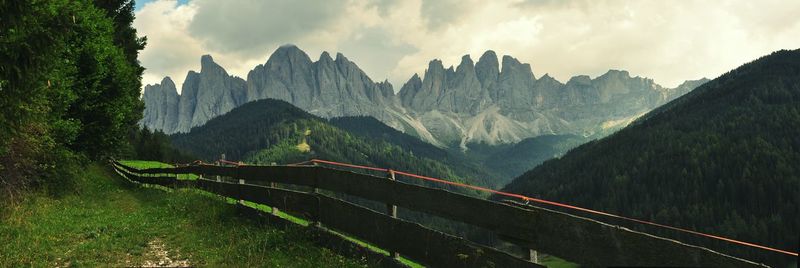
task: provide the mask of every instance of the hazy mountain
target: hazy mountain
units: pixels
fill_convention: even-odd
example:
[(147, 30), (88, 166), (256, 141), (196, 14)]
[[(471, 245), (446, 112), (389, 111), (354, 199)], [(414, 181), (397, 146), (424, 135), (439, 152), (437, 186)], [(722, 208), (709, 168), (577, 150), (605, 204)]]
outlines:
[(374, 82), (354, 63), (338, 53), (334, 59), (325, 51), (316, 62), (296, 46), (286, 45), (277, 49), (264, 64), (258, 66), (249, 73), (246, 81), (229, 75), (208, 56), (202, 58), (202, 68), (199, 73), (189, 72), (181, 95), (177, 94), (174, 84), (167, 78), (160, 84), (145, 87), (144, 98), (146, 108), (142, 125), (168, 133), (185, 132), (248, 101), (269, 98), (284, 100), (315, 115), (327, 118), (345, 116), (371, 116), (394, 128), (437, 146), (466, 149), (470, 143), (501, 144), (518, 142), (527, 138), (551, 134), (570, 134), (583, 136), (604, 135), (622, 127), (644, 113), (690, 90), (706, 80), (690, 81), (674, 89), (663, 88), (649, 79), (630, 76), (626, 71), (611, 71), (594, 79), (584, 76), (576, 76), (564, 84), (547, 75), (537, 79), (529, 64), (524, 64), (509, 56), (503, 56), (501, 63), (494, 52), (486, 51), (475, 64), (467, 54), (457, 67), (445, 68), (440, 60), (432, 60), (423, 76), (413, 75), (395, 95), (391, 84), (386, 81)]
[[(797, 235), (800, 230), (800, 135), (800, 50), (776, 52), (735, 69), (654, 111), (627, 127), (604, 139), (586, 144), (572, 150), (561, 158), (548, 161), (514, 180), (505, 190), (672, 225), (790, 250), (798, 247)], [(745, 257), (774, 264), (784, 263), (780, 256), (766, 254)]]

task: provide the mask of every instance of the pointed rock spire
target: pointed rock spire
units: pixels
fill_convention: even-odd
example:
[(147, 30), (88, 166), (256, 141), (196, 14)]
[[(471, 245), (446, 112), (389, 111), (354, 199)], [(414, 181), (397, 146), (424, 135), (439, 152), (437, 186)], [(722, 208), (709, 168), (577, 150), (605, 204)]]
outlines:
[(484, 89), (487, 89), (493, 84), (497, 81), (499, 73), (499, 65), (496, 53), (492, 50), (488, 50), (482, 55), (478, 61), (475, 66), (476, 72), (477, 77), (481, 84)]

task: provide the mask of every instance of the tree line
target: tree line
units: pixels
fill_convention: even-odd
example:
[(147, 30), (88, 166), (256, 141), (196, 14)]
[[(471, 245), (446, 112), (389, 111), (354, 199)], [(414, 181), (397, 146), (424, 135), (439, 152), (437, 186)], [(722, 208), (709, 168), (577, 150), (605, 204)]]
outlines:
[(22, 191), (33, 187), (55, 192), (67, 190), (72, 178), (79, 175), (83, 163), (126, 154), (131, 154), (133, 150), (128, 138), (130, 133), (138, 130), (137, 123), (142, 116), (143, 104), (140, 99), (141, 77), (144, 69), (137, 60), (138, 52), (146, 45), (146, 38), (138, 37), (136, 30), (132, 27), (134, 2), (129, 0), (30, 0), (26, 1), (0, 0), (0, 125), (0, 198), (12, 198)]

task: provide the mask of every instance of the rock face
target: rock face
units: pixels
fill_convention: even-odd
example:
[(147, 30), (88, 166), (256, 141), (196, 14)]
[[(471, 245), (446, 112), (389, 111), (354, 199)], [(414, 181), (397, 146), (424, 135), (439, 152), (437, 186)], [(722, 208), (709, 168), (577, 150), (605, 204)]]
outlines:
[(322, 53), (318, 61), (314, 62), (302, 51), (294, 46), (284, 46), (276, 50), (265, 64), (258, 66), (248, 74), (247, 97), (248, 101), (270, 98), (284, 100), (312, 113), (324, 117), (332, 117), (348, 115), (374, 115), (382, 105), (394, 105), (394, 92), (391, 85), (387, 82), (375, 83), (359, 68), (341, 54), (337, 54), (335, 60), (326, 52)]
[(229, 75), (207, 55), (201, 59), (201, 72), (188, 72), (181, 95), (177, 95), (174, 83), (167, 77), (159, 84), (145, 86), (144, 100), (146, 107), (142, 124), (153, 129), (159, 129), (168, 133), (185, 132), (246, 102), (267, 98), (284, 100), (317, 116), (328, 117), (363, 115), (372, 116), (397, 129), (416, 136), (435, 145), (466, 148), (469, 143), (508, 143), (545, 134), (574, 134), (586, 136), (601, 136), (623, 127), (642, 114), (697, 87), (708, 80), (688, 81), (674, 89), (663, 88), (650, 79), (632, 76), (626, 71), (610, 70), (605, 74), (593, 79), (587, 76), (575, 76), (566, 83), (562, 83), (546, 74), (537, 80), (530, 66), (510, 56), (503, 56), (501, 63), (494, 51), (486, 51), (475, 64), (469, 55), (465, 55), (457, 67), (445, 68), (440, 60), (431, 61), (422, 77), (415, 74), (404, 84), (396, 95), (389, 81), (374, 82), (354, 63), (340, 53), (334, 58), (324, 51), (317, 61), (312, 61), (306, 53), (291, 44), (277, 49), (266, 62), (249, 72), (246, 81)]
[(144, 112), (142, 122), (144, 125), (151, 129), (166, 130), (170, 131), (175, 128), (175, 125), (178, 121), (179, 97), (174, 83), (170, 77), (165, 77), (160, 84), (150, 85), (145, 86), (143, 100), (147, 106)]
[(200, 73), (192, 71), (188, 73), (182, 88), (182, 94), (178, 95), (174, 83), (167, 77), (159, 84), (145, 87), (144, 95), (145, 109), (142, 124), (148, 128), (161, 130), (166, 133), (187, 132), (193, 127), (202, 125), (212, 118), (227, 112), (247, 101), (247, 83), (240, 78), (231, 76), (220, 66), (215, 63), (210, 55), (206, 55), (201, 58), (201, 69)]

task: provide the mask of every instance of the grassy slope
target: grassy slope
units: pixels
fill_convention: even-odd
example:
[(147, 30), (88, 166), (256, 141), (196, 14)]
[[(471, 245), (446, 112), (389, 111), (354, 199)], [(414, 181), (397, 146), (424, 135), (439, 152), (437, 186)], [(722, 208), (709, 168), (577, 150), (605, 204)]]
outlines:
[(103, 167), (92, 165), (87, 169), (84, 181), (79, 183), (78, 193), (56, 198), (33, 194), (20, 205), (6, 209), (0, 221), (0, 267), (35, 266), (67, 266), (71, 265), (92, 266), (102, 265), (117, 266), (144, 265), (165, 259), (156, 255), (164, 250), (170, 259), (185, 261), (194, 266), (266, 266), (317, 267), (322, 266), (355, 267), (364, 265), (312, 245), (307, 234), (297, 228), (282, 230), (261, 226), (235, 215), (234, 208), (215, 198), (188, 191), (177, 191), (170, 193), (155, 189), (140, 188), (127, 184)]
[[(157, 168), (163, 168), (174, 167), (174, 165), (169, 164), (156, 161), (138, 160), (120, 160), (120, 162), (126, 165), (136, 168), (140, 169)], [(178, 174), (178, 179), (185, 180), (194, 180), (198, 178), (198, 176), (193, 174)]]

